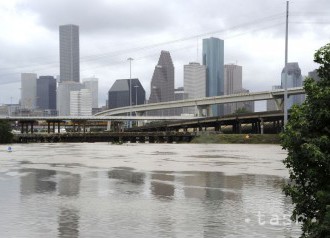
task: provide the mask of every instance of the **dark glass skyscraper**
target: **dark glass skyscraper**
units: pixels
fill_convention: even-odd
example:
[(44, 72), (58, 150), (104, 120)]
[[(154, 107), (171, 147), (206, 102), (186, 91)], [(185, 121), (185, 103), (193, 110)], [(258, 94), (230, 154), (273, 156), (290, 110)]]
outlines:
[[(224, 95), (224, 41), (220, 39), (211, 37), (207, 39), (203, 39), (203, 63), (206, 67), (206, 96), (208, 97)], [(223, 105), (216, 105), (212, 106), (212, 116), (223, 116)]]
[(56, 79), (52, 76), (40, 76), (37, 80), (37, 108), (44, 110), (56, 110)]
[(79, 51), (79, 26), (73, 25), (63, 25), (59, 27), (60, 54), (60, 82), (69, 81), (80, 82), (80, 74)]
[(139, 80), (140, 79), (135, 78), (131, 79), (132, 83), (132, 87), (130, 87), (130, 79), (120, 79), (115, 81), (115, 82), (110, 89), (108, 93), (108, 108), (111, 109), (121, 107), (130, 106), (130, 100), (129, 102), (130, 94), (130, 88), (132, 91), (132, 106), (137, 105), (144, 104), (145, 102), (145, 91), (142, 85)]

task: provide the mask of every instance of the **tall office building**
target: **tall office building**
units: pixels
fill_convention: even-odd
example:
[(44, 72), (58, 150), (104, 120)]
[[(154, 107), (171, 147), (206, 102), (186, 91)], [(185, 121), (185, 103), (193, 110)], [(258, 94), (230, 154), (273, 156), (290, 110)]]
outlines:
[(90, 90), (88, 89), (82, 89), (78, 91), (71, 91), (70, 94), (70, 116), (91, 116), (92, 114), (92, 95)]
[[(167, 51), (161, 51), (161, 54), (158, 63), (155, 68), (152, 78), (151, 83), (151, 93), (149, 99), (149, 103), (154, 103), (172, 101), (174, 100), (174, 67), (170, 53)], [(161, 112), (151, 112), (147, 114), (151, 115), (173, 115), (173, 110), (166, 109)]]
[[(301, 87), (303, 83), (302, 80), (301, 70), (297, 62), (292, 62), (287, 64), (287, 88), (300, 87)], [(301, 105), (305, 98), (305, 95), (293, 95), (289, 97), (288, 96), (288, 101), (287, 105), (290, 109), (294, 104)], [(283, 89), (284, 87), (285, 73), (285, 68), (283, 68), (281, 76), (281, 85)]]
[[(177, 101), (188, 99), (188, 96), (184, 89), (184, 87), (179, 87), (174, 90), (174, 100)], [(188, 108), (175, 108), (174, 111), (174, 115), (179, 116), (183, 114), (187, 113), (186, 110)]]
[(37, 80), (37, 107), (38, 109), (47, 110), (51, 110), (55, 111), (56, 109), (56, 79), (52, 76), (40, 76)]
[(224, 95), (228, 95), (236, 93), (242, 90), (242, 66), (237, 65), (233, 64), (227, 64), (225, 65), (224, 66)]
[(59, 83), (57, 91), (57, 107), (58, 115), (61, 116), (69, 116), (70, 114), (70, 92), (73, 91), (78, 91), (82, 89), (83, 89), (83, 85), (79, 83), (70, 81), (65, 82)]
[[(277, 106), (279, 105), (276, 105), (276, 101), (273, 99), (269, 99), (271, 100), (267, 100), (267, 111), (273, 111), (280, 110), (282, 109)], [(279, 89), (282, 89), (281, 85), (276, 85), (272, 86), (272, 91)]]
[(79, 26), (70, 24), (68, 25), (63, 25), (59, 27), (60, 54), (60, 82), (72, 81), (76, 82), (80, 82), (80, 73), (79, 50)]
[[(224, 65), (224, 95), (249, 93), (249, 90), (244, 89), (242, 85), (242, 66), (237, 65), (233, 64), (228, 64)], [(242, 110), (242, 109), (249, 112), (254, 112), (254, 104), (253, 100), (252, 101), (247, 102), (228, 103), (224, 105), (224, 115), (236, 113), (238, 110)]]
[(318, 74), (317, 69), (314, 70), (308, 73), (308, 77), (313, 78), (317, 83), (320, 79), (320, 78)]
[[(220, 39), (211, 37), (207, 39), (203, 39), (203, 63), (206, 67), (206, 96), (208, 97), (224, 95), (224, 41)], [(223, 105), (216, 105), (212, 106), (212, 116), (222, 116), (224, 112)]]
[[(198, 63), (192, 62), (187, 65), (184, 65), (184, 91), (188, 99), (202, 98), (206, 96), (206, 67), (205, 65), (201, 65)], [(190, 114), (196, 114), (196, 108), (190, 107), (184, 109), (184, 112)]]
[(36, 108), (37, 100), (37, 74), (33, 73), (22, 73), (21, 76), (21, 108), (26, 109), (33, 110)]
[(83, 79), (83, 84), (85, 89), (89, 89), (91, 91), (92, 101), (92, 108), (98, 108), (98, 79), (93, 77), (94, 78), (87, 78)]
[[(108, 93), (108, 108), (111, 109), (121, 107), (130, 106), (130, 101), (129, 99), (131, 94), (132, 96), (132, 106), (137, 105), (144, 104), (145, 102), (145, 91), (142, 85), (139, 80), (140, 79), (135, 78), (133, 79), (120, 79), (115, 81), (115, 82), (110, 89)], [(132, 87), (130, 87), (130, 80), (132, 83)], [(133, 91), (130, 95), (130, 88)]]

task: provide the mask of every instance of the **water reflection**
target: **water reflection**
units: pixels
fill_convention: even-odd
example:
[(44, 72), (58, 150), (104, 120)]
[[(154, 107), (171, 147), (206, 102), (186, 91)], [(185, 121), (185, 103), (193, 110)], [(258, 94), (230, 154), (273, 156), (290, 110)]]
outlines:
[(78, 210), (74, 209), (70, 209), (62, 207), (59, 209), (58, 222), (58, 237), (64, 238), (65, 237), (75, 238), (79, 237), (79, 214)]
[[(281, 187), (284, 181), (280, 177), (264, 175), (241, 175), (229, 176), (220, 172), (213, 172), (193, 171), (189, 172), (169, 171), (137, 171), (128, 167), (120, 167), (110, 170), (94, 170), (79, 174), (61, 171), (34, 169), (27, 168), (19, 170), (20, 178), (17, 194), (21, 197), (18, 215), (23, 230), (28, 231), (27, 237), (39, 237), (46, 232), (51, 237), (93, 237), (91, 236), (107, 237), (111, 234), (119, 234), (123, 237), (180, 237), (184, 236), (209, 237), (257, 237), (261, 234), (268, 234), (264, 237), (293, 237), (293, 228), (289, 225), (283, 226), (283, 218), (279, 218), (279, 225), (274, 226), (270, 224), (273, 214), (281, 216), (292, 209), (290, 200), (282, 194)], [(262, 212), (264, 225), (258, 224), (258, 212)], [(0, 221), (0, 227), (6, 227), (7, 224)], [(18, 233), (13, 233), (12, 237), (19, 237)], [(9, 216), (10, 221), (16, 220)], [(74, 173), (76, 168), (70, 168)], [(4, 217), (11, 215), (7, 212)]]
[(137, 172), (130, 168), (118, 168), (108, 172), (108, 174), (109, 178), (114, 179), (122, 180), (122, 181), (135, 184), (140, 185), (144, 183), (145, 174), (140, 172)]
[[(74, 174), (67, 172), (58, 172), (53, 170), (33, 169), (21, 169), (19, 174), (22, 174), (20, 186), (21, 198), (27, 203), (32, 199), (31, 196), (40, 194), (45, 195), (48, 193), (53, 193), (58, 195), (52, 195), (52, 196), (77, 197), (80, 191), (80, 184), (81, 178), (79, 174)], [(38, 233), (44, 229), (43, 225), (44, 221), (40, 221), (45, 215), (43, 209), (47, 209), (47, 213), (53, 213), (53, 208), (57, 209), (57, 213), (58, 231), (58, 237), (79, 237), (79, 210), (71, 206), (64, 201), (58, 208), (54, 207), (47, 207), (45, 208), (43, 203), (38, 203), (43, 198), (38, 197), (34, 197), (32, 201), (36, 201), (33, 203), (30, 202), (29, 206), (33, 205), (30, 209), (41, 213), (36, 218), (35, 224), (38, 224), (34, 228)], [(50, 197), (45, 197), (46, 199)]]
[(151, 176), (151, 193), (156, 196), (163, 197), (172, 198), (174, 195), (175, 189), (174, 184), (175, 176), (167, 173), (153, 173)]
[(58, 194), (61, 196), (78, 196), (79, 194), (80, 188), (80, 184), (81, 178), (79, 174), (73, 174), (66, 172), (60, 172), (58, 178)]
[(30, 169), (21, 169), (20, 172), (22, 174), (26, 174), (26, 176), (21, 177), (21, 194), (23, 195), (27, 195), (37, 193), (43, 193), (52, 192), (56, 191), (56, 182), (52, 180), (54, 179), (56, 175), (56, 171), (52, 170)]

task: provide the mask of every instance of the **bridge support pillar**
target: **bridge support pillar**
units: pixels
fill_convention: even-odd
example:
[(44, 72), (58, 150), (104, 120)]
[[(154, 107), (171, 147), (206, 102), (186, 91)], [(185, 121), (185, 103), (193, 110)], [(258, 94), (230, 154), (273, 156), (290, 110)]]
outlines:
[(55, 133), (55, 122), (53, 122), (52, 125), (52, 133)]
[(50, 132), (50, 122), (49, 121), (47, 122), (48, 126), (48, 135)]
[(111, 131), (111, 121), (107, 121), (107, 131)]
[(25, 123), (25, 129), (27, 134), (28, 134), (28, 130), (29, 129), (28, 125), (29, 127), (28, 123)]
[(260, 134), (264, 134), (264, 119), (262, 118), (260, 118)]
[[(142, 120), (137, 120), (137, 126), (140, 127), (144, 125), (144, 121)], [(146, 113), (143, 111), (138, 111), (140, 112), (135, 112), (136, 114), (136, 116), (142, 116)]]
[(210, 106), (196, 106), (197, 108), (198, 115), (199, 117), (204, 116), (212, 116), (212, 107)]
[(283, 99), (274, 99), (276, 108), (278, 110), (282, 110), (283, 111), (284, 110), (284, 106)]
[(25, 123), (21, 122), (21, 134), (25, 133), (24, 132), (24, 124)]
[(58, 133), (60, 133), (60, 122), (58, 122)]
[(34, 130), (33, 126), (33, 122), (31, 122), (31, 134), (33, 134), (33, 130)]

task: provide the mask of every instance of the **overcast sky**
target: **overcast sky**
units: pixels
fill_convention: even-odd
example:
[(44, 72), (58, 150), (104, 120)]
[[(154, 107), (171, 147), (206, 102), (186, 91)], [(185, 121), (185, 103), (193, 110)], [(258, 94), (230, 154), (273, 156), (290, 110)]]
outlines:
[[(286, 1), (280, 0), (162, 0), (0, 0), (0, 103), (17, 103), (20, 97), (20, 73), (32, 72), (41, 75), (59, 75), (59, 25), (68, 24), (75, 24), (80, 26), (80, 79), (93, 76), (99, 78), (99, 104), (104, 105), (108, 90), (116, 79), (129, 78), (129, 63), (126, 58), (132, 57), (132, 76), (140, 79), (149, 99), (151, 78), (161, 50), (170, 51), (175, 67), (175, 86), (183, 86), (183, 65), (192, 62), (201, 62), (202, 39), (213, 36), (225, 40), (225, 63), (236, 63), (243, 66), (243, 87), (252, 91), (270, 90), (271, 86), (280, 84), (280, 76), (284, 63), (284, 42)], [(298, 62), (304, 76), (318, 66), (313, 63), (313, 55), (316, 50), (330, 41), (330, 0), (291, 0), (290, 4), (289, 29), (289, 62)]]

